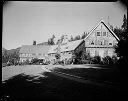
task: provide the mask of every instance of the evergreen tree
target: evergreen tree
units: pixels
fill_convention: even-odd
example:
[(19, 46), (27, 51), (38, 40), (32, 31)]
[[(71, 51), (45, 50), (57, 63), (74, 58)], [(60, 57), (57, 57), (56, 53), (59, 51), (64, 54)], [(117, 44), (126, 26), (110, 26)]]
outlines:
[(87, 35), (87, 31), (86, 33), (84, 32), (81, 38), (82, 39), (84, 39)]
[(74, 42), (76, 40), (80, 40), (80, 35), (78, 35), (74, 38)]
[(55, 45), (54, 41), (55, 35), (52, 35), (52, 38), (49, 38), (48, 41), (48, 45)]
[(113, 29), (114, 33), (120, 38), (118, 39), (122, 39), (123, 35), (123, 32), (121, 28), (119, 28), (116, 26), (117, 27)]
[(72, 34), (71, 37), (70, 41), (74, 41)]
[(122, 26), (121, 26), (123, 30), (126, 30), (127, 28), (127, 19), (125, 14), (124, 13), (123, 24)]
[(36, 45), (36, 41), (34, 39), (33, 44), (34, 45)]
[(127, 69), (128, 65), (128, 40), (127, 25), (126, 23), (127, 21), (125, 14), (124, 16), (122, 28), (123, 32), (122, 30), (121, 37), (122, 37), (115, 48), (115, 51), (120, 58), (118, 62), (117, 61), (118, 67), (119, 69), (124, 76), (124, 78), (127, 76), (128, 68)]

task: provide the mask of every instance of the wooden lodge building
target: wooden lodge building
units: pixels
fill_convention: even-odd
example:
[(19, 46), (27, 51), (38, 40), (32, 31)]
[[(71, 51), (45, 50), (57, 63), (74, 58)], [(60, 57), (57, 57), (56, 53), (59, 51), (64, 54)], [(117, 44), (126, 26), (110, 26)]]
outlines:
[(103, 57), (108, 56), (113, 57), (111, 56), (116, 55), (114, 51), (114, 45), (116, 45), (118, 43), (119, 39), (115, 34), (107, 25), (102, 19), (89, 33), (85, 38), (85, 39), (78, 40), (69, 42), (68, 41), (67, 39), (63, 40), (63, 42), (58, 45), (50, 45), (52, 46), (44, 45), (26, 45), (21, 47), (20, 54), (20, 61), (22, 62), (26, 60), (27, 59), (31, 60), (33, 58), (37, 58), (44, 59), (46, 61), (51, 61), (49, 62), (54, 63), (56, 60), (55, 54), (58, 53), (61, 55), (60, 60), (67, 60), (73, 57), (74, 52), (79, 52), (84, 49), (86, 53), (90, 54), (90, 56), (95, 57), (93, 56), (98, 56)]

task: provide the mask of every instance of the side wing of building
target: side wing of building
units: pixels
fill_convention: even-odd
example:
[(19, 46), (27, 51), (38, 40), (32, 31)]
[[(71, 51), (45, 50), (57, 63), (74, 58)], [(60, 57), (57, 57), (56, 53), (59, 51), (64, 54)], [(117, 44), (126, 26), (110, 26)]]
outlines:
[(48, 58), (47, 54), (49, 47), (50, 46), (44, 45), (40, 46), (42, 45), (25, 45), (23, 46), (22, 46), (19, 53), (21, 54), (19, 54), (20, 58), (20, 62), (25, 62), (27, 60), (31, 61), (34, 57), (35, 58), (47, 60)]

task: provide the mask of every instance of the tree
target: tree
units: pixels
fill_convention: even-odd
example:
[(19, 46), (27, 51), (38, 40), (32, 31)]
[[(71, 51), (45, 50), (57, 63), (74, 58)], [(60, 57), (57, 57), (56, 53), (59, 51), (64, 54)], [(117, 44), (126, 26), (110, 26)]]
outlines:
[(74, 42), (76, 40), (80, 40), (80, 35), (78, 35), (74, 38)]
[(36, 41), (34, 39), (33, 44), (34, 45), (36, 45)]
[(125, 14), (124, 13), (123, 24), (122, 26), (121, 26), (123, 30), (126, 30), (127, 28), (127, 19)]
[(119, 29), (116, 25), (116, 28), (113, 29), (114, 33), (120, 38), (118, 39), (122, 39), (123, 37), (123, 31), (120, 27)]
[(115, 48), (115, 51), (120, 58), (117, 63), (118, 68), (120, 71), (124, 76), (124, 79), (126, 77), (128, 70), (127, 66), (128, 68), (128, 40), (127, 25), (127, 20), (125, 14), (124, 16), (122, 28), (122, 32), (121, 37), (122, 37)]
[(86, 33), (84, 32), (81, 38), (82, 39), (84, 39), (87, 35), (87, 31)]
[(114, 29), (112, 25), (110, 25), (110, 28), (113, 32), (114, 30)]
[(92, 63), (95, 64), (101, 64), (101, 57), (99, 56), (94, 56), (91, 60)]
[(70, 41), (74, 41), (72, 34), (71, 37)]
[(48, 45), (54, 45), (55, 44), (54, 41), (55, 35), (52, 35), (52, 38), (48, 39)]

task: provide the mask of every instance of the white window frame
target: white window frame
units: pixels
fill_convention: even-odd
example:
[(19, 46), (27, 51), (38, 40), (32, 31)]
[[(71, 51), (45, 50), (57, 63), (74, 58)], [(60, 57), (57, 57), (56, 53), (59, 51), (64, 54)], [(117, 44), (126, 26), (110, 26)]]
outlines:
[[(98, 31), (96, 32), (96, 36), (101, 36), (101, 31)], [(99, 32), (99, 35), (97, 35), (98, 33)]]
[[(103, 36), (107, 36), (107, 32), (105, 31), (102, 32), (102, 36)], [(104, 34), (105, 32), (105, 35)]]

